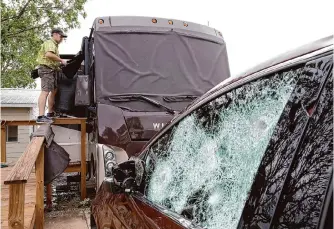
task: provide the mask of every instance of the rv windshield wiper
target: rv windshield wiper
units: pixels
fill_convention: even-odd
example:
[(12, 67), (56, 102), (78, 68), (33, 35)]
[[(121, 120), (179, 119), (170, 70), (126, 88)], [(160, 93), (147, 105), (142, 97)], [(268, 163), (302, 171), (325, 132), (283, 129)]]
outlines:
[(193, 100), (197, 98), (198, 98), (198, 96), (186, 95), (181, 95), (179, 96), (164, 96), (163, 99), (164, 101), (169, 102), (182, 102), (188, 100), (192, 101)]
[(122, 106), (116, 106), (119, 108), (123, 110), (126, 110), (132, 112), (139, 112), (139, 110), (134, 110), (130, 108)]
[(175, 114), (175, 111), (168, 107), (162, 104), (157, 101), (152, 99), (145, 96), (139, 95), (119, 95), (115, 96), (112, 96), (108, 98), (111, 102), (120, 102), (135, 101), (140, 100), (148, 102), (151, 104), (155, 105), (157, 107), (164, 108), (167, 112), (171, 114)]

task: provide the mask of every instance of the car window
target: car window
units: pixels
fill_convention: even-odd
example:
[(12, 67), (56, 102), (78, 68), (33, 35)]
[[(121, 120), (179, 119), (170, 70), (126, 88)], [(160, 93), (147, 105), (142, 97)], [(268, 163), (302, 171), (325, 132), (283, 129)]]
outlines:
[(287, 103), (299, 77), (302, 71), (299, 67), (246, 84), (215, 99), (193, 112), (168, 131), (156, 142), (150, 147), (146, 163), (147, 178), (145, 193), (148, 199), (188, 218), (198, 225), (209, 229), (236, 228), (256, 172), (279, 119)]
[(313, 114), (300, 149), (297, 153), (295, 159), (291, 165), (291, 170), (285, 182), (286, 186), (283, 190), (275, 213), (278, 217), (274, 217), (273, 224), (275, 228), (317, 228), (322, 207), (326, 192), (328, 188), (332, 172), (333, 164), (333, 88), (332, 77), (330, 76), (326, 84), (326, 86), (318, 102), (316, 110)]
[[(314, 61), (307, 63), (292, 95), (293, 100), (287, 104), (286, 109), (276, 128), (276, 132), (273, 136), (263, 157), (256, 177), (253, 184), (241, 218), (241, 224), (239, 228), (271, 228), (270, 225), (276, 225), (278, 218), (282, 216), (289, 226), (282, 228), (314, 228), (312, 227), (302, 227), (307, 220), (318, 220), (311, 215), (308, 219), (304, 214), (309, 207), (308, 202), (311, 198), (308, 198), (304, 204), (302, 196), (307, 196), (307, 188), (313, 189), (310, 187), (299, 189), (299, 186), (303, 187), (302, 183), (306, 182), (306, 177), (320, 178), (320, 176), (313, 174), (312, 167), (308, 167), (309, 163), (319, 164), (316, 169), (322, 169), (326, 167), (326, 163), (320, 163), (319, 158), (310, 156), (316, 150), (312, 147), (318, 147), (323, 144), (325, 148), (328, 143), (322, 141), (329, 136), (319, 137), (319, 133), (311, 133), (316, 135), (314, 136), (304, 137), (307, 129), (314, 120), (310, 119), (319, 100), (319, 94), (329, 72), (328, 65), (331, 61), (322, 59), (318, 61)], [(308, 138), (313, 140), (316, 137), (318, 144), (309, 145), (311, 151), (300, 151)], [(294, 175), (294, 169), (303, 171), (304, 176), (298, 177), (303, 174)], [(294, 178), (293, 184), (289, 184), (291, 174)], [(287, 205), (286, 212), (284, 212), (284, 201)], [(329, 133), (324, 130), (317, 130), (324, 133)], [(320, 101), (320, 106), (324, 106), (323, 101)], [(289, 223), (287, 222), (295, 218), (295, 221)], [(304, 219), (299, 223), (299, 217)], [(316, 185), (321, 181), (314, 181)], [(295, 193), (295, 188), (299, 190)], [(293, 203), (288, 204), (291, 200)], [(300, 182), (297, 178), (301, 178)]]

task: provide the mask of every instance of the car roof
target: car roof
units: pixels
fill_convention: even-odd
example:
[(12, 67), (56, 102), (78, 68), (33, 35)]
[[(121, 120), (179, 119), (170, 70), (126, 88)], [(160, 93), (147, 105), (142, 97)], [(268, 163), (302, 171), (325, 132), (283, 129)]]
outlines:
[[(259, 75), (259, 77), (264, 76), (270, 73), (269, 69), (274, 72), (285, 68), (291, 65), (291, 63), (294, 60), (312, 53), (319, 51), (321, 55), (324, 52), (328, 51), (328, 47), (329, 48), (333, 49), (333, 35), (331, 35), (307, 44), (286, 52), (253, 67), (244, 72), (238, 74), (233, 77), (228, 78), (217, 85), (205, 93), (201, 96), (194, 100), (184, 109), (179, 113), (182, 114), (188, 113), (190, 109), (200, 103), (211, 95), (220, 91), (229, 86), (233, 83), (238, 83), (247, 79), (252, 78), (256, 75)], [(175, 116), (172, 120), (176, 120)]]
[(271, 67), (276, 66), (280, 64), (284, 66), (281, 67), (287, 66), (289, 61), (308, 54), (328, 47), (333, 46), (333, 35), (331, 35), (315, 41), (304, 45), (292, 50), (286, 52), (266, 61), (251, 68), (233, 77), (231, 77), (223, 81), (211, 89), (200, 98), (205, 98), (209, 94), (215, 91), (217, 91), (230, 84), (238, 81), (246, 77), (250, 77), (253, 75)]

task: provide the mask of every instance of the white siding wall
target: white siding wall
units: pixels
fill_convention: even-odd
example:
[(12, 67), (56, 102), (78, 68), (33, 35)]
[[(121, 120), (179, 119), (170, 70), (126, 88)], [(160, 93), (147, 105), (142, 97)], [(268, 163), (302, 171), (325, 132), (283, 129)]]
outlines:
[[(7, 142), (6, 145), (7, 162), (10, 162), (17, 161), (20, 156), (21, 156), (30, 140), (30, 135), (32, 131), (32, 127), (30, 126), (18, 126), (18, 142)], [(14, 108), (16, 107), (11, 108), (1, 107), (1, 120), (27, 120), (31, 119), (31, 108)]]

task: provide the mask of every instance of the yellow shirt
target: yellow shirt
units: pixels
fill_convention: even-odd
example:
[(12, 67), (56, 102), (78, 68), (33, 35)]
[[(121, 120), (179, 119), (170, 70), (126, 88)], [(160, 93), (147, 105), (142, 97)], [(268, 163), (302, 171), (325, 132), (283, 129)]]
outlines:
[(41, 45), (41, 47), (38, 53), (37, 60), (38, 65), (45, 65), (53, 69), (59, 69), (60, 63), (57, 61), (52, 60), (48, 58), (45, 56), (46, 52), (52, 52), (56, 55), (59, 56), (58, 44), (55, 40), (51, 39), (46, 41)]

